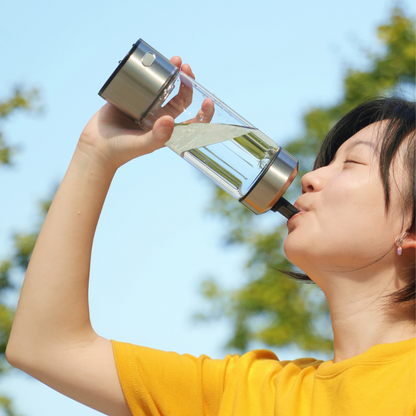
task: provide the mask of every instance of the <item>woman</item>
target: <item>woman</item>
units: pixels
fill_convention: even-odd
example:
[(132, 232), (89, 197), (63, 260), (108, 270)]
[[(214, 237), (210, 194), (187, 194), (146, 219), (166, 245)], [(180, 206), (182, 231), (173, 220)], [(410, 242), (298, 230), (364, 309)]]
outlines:
[[(49, 211), (30, 261), (6, 354), (10, 363), (73, 399), (109, 415), (328, 415), (415, 415), (415, 340), (414, 263), (416, 242), (414, 217), (415, 105), (404, 101), (387, 99), (368, 103), (350, 113), (331, 130), (323, 145), (314, 170), (302, 178), (302, 195), (295, 204), (301, 212), (288, 221), (288, 234), (284, 246), (287, 257), (313, 280), (320, 286), (328, 299), (334, 333), (334, 360), (323, 363), (310, 358), (281, 363), (272, 352), (261, 350), (220, 360), (167, 353), (107, 340), (95, 333), (89, 320), (88, 297), (88, 282), (92, 242), (99, 215), (112, 179), (118, 167), (132, 159), (161, 148), (171, 135), (174, 123), (172, 117), (165, 115), (156, 121), (152, 131), (145, 133), (110, 105), (104, 106), (85, 127), (67, 172)], [(181, 69), (192, 76), (191, 68), (185, 64)], [(182, 61), (176, 56), (171, 61), (180, 67)]]

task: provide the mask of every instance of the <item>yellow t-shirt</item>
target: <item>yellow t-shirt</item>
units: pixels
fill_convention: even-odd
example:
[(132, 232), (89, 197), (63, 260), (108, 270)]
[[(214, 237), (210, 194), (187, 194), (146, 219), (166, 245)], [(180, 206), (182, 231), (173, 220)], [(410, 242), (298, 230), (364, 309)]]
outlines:
[(113, 348), (118, 372), (123, 391), (133, 416), (153, 415), (177, 416), (327, 416), (415, 416), (416, 402), (415, 368), (416, 338), (396, 343), (376, 345), (360, 355), (335, 364), (331, 361), (324, 362), (309, 358), (280, 362), (273, 352), (265, 350), (257, 350), (241, 355), (228, 356), (222, 360), (211, 359), (206, 356), (196, 357), (151, 349), (113, 341)]

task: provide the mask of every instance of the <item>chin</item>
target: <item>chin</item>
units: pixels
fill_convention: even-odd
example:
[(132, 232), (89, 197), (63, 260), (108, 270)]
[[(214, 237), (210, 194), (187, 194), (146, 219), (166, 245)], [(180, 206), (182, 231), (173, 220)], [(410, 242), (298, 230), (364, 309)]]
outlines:
[(293, 257), (294, 254), (299, 254), (306, 255), (310, 250), (311, 244), (301, 234), (297, 235), (295, 231), (288, 233), (283, 243), (283, 250), (289, 260)]
[(304, 248), (300, 247), (294, 240), (290, 238), (290, 235), (288, 235), (285, 240), (283, 244), (283, 250), (287, 258), (291, 263), (300, 268), (301, 268), (301, 264), (299, 263), (303, 263), (300, 259), (307, 257), (307, 253), (306, 253)]
[[(311, 266), (315, 264), (322, 264), (327, 256), (322, 257), (322, 255), (319, 255), (319, 250), (317, 250), (317, 246), (312, 242), (307, 242), (303, 238), (301, 242), (296, 238), (290, 238), (293, 236), (288, 235), (285, 240), (283, 244), (283, 250), (287, 258), (290, 262), (301, 270), (306, 274), (312, 273)], [(313, 251), (310, 249), (313, 248)]]

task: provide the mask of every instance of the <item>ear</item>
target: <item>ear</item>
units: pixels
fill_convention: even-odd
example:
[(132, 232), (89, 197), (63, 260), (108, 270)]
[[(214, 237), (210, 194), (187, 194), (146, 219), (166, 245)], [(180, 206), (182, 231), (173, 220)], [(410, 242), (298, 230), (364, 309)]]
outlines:
[(401, 246), (403, 250), (410, 249), (416, 249), (416, 236), (414, 232), (407, 232), (405, 236), (402, 241)]

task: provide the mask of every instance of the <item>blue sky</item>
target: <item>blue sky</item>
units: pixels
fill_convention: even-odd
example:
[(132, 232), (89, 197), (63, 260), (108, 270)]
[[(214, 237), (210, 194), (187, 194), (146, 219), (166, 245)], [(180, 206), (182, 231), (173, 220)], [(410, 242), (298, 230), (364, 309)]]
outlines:
[[(0, 100), (8, 97), (16, 85), (39, 88), (43, 110), (40, 114), (16, 114), (1, 126), (7, 140), (20, 148), (13, 167), (0, 172), (0, 189), (4, 199), (0, 205), (0, 259), (9, 254), (11, 237), (15, 232), (30, 231), (38, 220), (38, 201), (49, 196), (64, 174), (82, 128), (104, 102), (97, 92), (135, 41), (142, 38), (166, 56), (179, 55), (191, 65), (198, 81), (280, 145), (294, 137), (301, 129), (302, 114), (312, 106), (334, 103), (342, 92), (342, 80), (347, 66), (365, 67), (365, 48), (378, 49), (375, 27), (385, 22), (394, 3), (388, 0), (310, 1), (191, 1), (78, 1), (64, 2), (15, 0), (2, 3), (0, 31)], [(204, 306), (197, 289), (206, 276), (216, 276), (229, 287), (236, 287), (244, 281), (245, 249), (230, 249), (223, 246), (224, 223), (206, 212), (213, 188), (198, 172), (167, 148), (122, 167), (116, 175), (101, 217), (93, 249), (90, 302), (93, 325), (102, 336), (161, 349), (220, 357), (227, 353), (222, 347), (227, 337), (227, 324), (194, 325), (190, 317)], [(14, 398), (18, 412), (28, 416), (70, 415), (87, 416), (97, 412), (77, 404), (17, 371), (0, 380), (0, 390)], [(282, 219), (270, 212), (256, 221), (273, 226)], [(409, 1), (401, 1), (405, 9), (414, 14), (416, 5)], [(280, 351), (283, 358), (294, 358), (299, 351)]]

